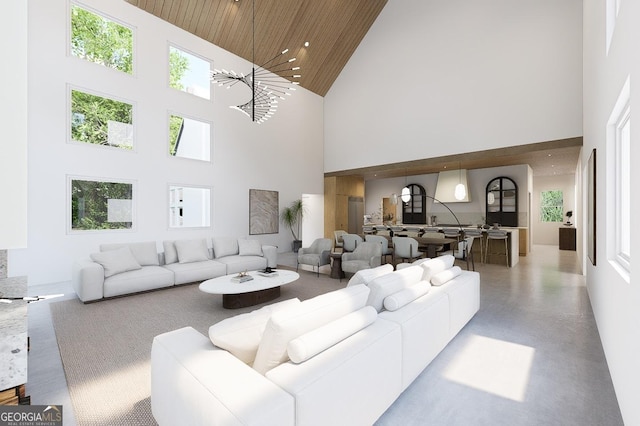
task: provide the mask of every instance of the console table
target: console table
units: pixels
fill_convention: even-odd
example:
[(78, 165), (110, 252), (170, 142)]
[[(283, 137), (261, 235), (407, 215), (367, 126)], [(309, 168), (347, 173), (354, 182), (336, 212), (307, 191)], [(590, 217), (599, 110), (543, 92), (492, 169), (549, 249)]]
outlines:
[(559, 230), (559, 250), (569, 250), (576, 251), (576, 228), (572, 227), (560, 227)]
[[(11, 303), (0, 303), (0, 363), (3, 367), (0, 371), (0, 405), (9, 404), (30, 404), (30, 398), (25, 395), (25, 385), (27, 381), (28, 344), (27, 305), (27, 300), (10, 300)], [(27, 277), (22, 277), (0, 279), (0, 298), (21, 298), (27, 295)]]

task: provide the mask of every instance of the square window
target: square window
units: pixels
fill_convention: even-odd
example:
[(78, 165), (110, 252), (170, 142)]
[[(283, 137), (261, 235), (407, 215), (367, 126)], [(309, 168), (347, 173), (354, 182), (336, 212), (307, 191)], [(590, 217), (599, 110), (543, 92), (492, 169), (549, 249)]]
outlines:
[(186, 92), (205, 99), (210, 99), (210, 79), (211, 65), (209, 61), (193, 54), (173, 46), (169, 46), (169, 86), (175, 89)]
[(129, 182), (110, 180), (98, 180), (90, 178), (83, 178), (69, 177), (69, 231), (132, 230), (134, 222), (134, 188), (133, 183)]

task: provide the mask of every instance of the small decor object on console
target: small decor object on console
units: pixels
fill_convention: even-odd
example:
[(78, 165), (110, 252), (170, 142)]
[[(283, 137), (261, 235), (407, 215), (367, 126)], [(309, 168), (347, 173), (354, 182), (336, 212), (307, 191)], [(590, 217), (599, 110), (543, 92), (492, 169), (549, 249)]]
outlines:
[(231, 281), (241, 283), (253, 280), (253, 276), (248, 275), (247, 271), (243, 271), (245, 272), (241, 272), (237, 275), (231, 278)]
[(567, 222), (566, 221), (565, 226), (572, 226), (571, 219), (573, 213), (571, 212), (573, 211), (568, 211), (566, 212)]
[(260, 270), (258, 273), (258, 275), (266, 277), (273, 277), (278, 276), (278, 271), (270, 267), (266, 267), (264, 270)]

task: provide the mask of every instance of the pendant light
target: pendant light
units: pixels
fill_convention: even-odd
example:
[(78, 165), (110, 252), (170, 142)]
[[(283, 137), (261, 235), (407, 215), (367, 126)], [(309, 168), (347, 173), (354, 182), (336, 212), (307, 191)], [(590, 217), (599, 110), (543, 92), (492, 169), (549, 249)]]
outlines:
[(408, 187), (407, 182), (407, 173), (405, 170), (405, 185), (402, 189), (400, 198), (404, 203), (408, 203), (410, 201), (411, 197), (411, 193)]
[(461, 176), (461, 165), (459, 162), (459, 182), (456, 186), (454, 192), (454, 197), (458, 200), (463, 200), (465, 199), (467, 194), (466, 190), (466, 186), (462, 183)]

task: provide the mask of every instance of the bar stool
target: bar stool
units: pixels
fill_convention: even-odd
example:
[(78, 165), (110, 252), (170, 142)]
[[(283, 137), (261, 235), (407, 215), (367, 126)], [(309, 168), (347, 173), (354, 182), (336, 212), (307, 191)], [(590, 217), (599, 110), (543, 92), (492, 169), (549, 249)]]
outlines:
[(479, 239), (479, 243), (475, 246), (477, 247), (479, 244), (480, 250), (480, 261), (484, 263), (484, 251), (483, 236), (482, 231), (481, 229), (473, 228), (466, 228), (468, 229), (464, 229), (464, 234), (466, 239), (468, 237), (472, 237), (475, 239), (473, 240)]
[[(487, 263), (487, 257), (491, 255), (500, 255), (504, 254), (506, 259), (506, 264), (509, 268), (509, 258), (508, 239), (508, 235), (506, 231), (500, 230), (487, 230), (487, 238), (485, 250), (485, 263)], [(500, 240), (504, 241), (505, 253), (495, 252), (490, 252), (490, 245), (491, 241), (500, 241)], [(491, 244), (495, 246), (495, 243)]]

